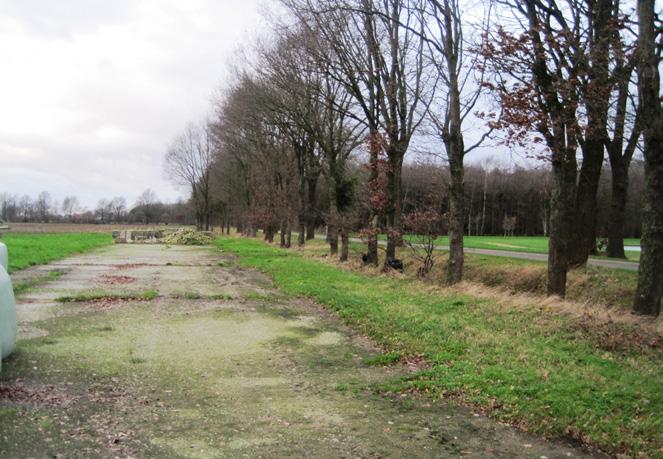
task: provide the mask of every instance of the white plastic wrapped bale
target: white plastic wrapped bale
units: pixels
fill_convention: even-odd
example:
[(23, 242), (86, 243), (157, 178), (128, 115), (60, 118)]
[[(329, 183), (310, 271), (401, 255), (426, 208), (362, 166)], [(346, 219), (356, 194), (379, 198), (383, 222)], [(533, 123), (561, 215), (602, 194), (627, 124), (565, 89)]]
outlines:
[(2, 359), (10, 355), (15, 349), (17, 330), (17, 321), (15, 301), (11, 280), (7, 272), (4, 267), (0, 267), (0, 354)]
[(4, 243), (0, 242), (0, 264), (3, 268), (4, 266), (5, 271), (8, 271), (8, 253), (6, 245)]

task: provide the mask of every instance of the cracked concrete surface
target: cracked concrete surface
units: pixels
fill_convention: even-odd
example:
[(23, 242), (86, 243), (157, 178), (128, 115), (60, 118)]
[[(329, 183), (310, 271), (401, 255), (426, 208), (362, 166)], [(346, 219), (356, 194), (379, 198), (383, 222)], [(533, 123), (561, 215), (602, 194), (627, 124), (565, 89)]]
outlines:
[[(5, 457), (354, 457), (513, 457), (536, 458), (588, 457), (591, 453), (563, 443), (540, 440), (459, 407), (406, 394), (376, 396), (370, 386), (407, 371), (400, 367), (383, 368), (369, 366), (364, 362), (378, 351), (367, 341), (309, 302), (284, 298), (263, 274), (238, 267), (233, 257), (211, 248), (171, 247), (152, 245), (118, 245), (19, 273), (14, 280), (26, 280), (56, 270), (62, 274), (19, 295), (20, 336), (17, 355), (6, 361), (0, 379), (0, 456)], [(123, 294), (156, 291), (159, 296), (149, 301), (122, 300)], [(58, 297), (97, 294), (94, 300), (61, 304)]]

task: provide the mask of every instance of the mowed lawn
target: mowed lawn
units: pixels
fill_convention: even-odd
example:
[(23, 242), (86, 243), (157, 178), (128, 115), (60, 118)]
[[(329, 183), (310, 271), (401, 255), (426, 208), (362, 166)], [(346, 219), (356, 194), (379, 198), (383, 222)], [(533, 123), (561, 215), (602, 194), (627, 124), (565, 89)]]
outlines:
[[(536, 253), (548, 253), (548, 238), (543, 236), (464, 236), (464, 248), (486, 249), (517, 252)], [(639, 260), (640, 252), (627, 250), (626, 255), (629, 260), (634, 261)], [(625, 246), (633, 246), (638, 247), (641, 239), (631, 238), (624, 239)], [(436, 244), (440, 246), (449, 246), (449, 240), (447, 236), (443, 236), (436, 239)], [(417, 241), (417, 236), (404, 236), (415, 242)], [(386, 240), (386, 235), (380, 235), (380, 240)]]
[(384, 364), (402, 359), (424, 357), (429, 367), (376, 389), (385, 392), (419, 392), (435, 398), (450, 398), (485, 410), (495, 417), (521, 426), (538, 435), (572, 437), (597, 446), (613, 454), (624, 453), (630, 456), (663, 457), (663, 355), (656, 339), (633, 326), (613, 322), (596, 324), (532, 305), (513, 307), (464, 295), (452, 294), (414, 281), (383, 276), (375, 277), (342, 269), (332, 264), (305, 258), (293, 251), (282, 250), (256, 240), (224, 238), (216, 240), (219, 248), (239, 255), (243, 264), (270, 274), (278, 286), (289, 295), (310, 297), (334, 311), (350, 325), (376, 340), (385, 349)]
[(73, 254), (82, 253), (91, 249), (112, 243), (111, 234), (89, 233), (65, 233), (51, 234), (9, 233), (2, 236), (1, 242), (7, 245), (9, 256), (9, 273), (35, 265), (44, 264), (61, 259)]
[[(464, 236), (464, 243), (465, 247), (470, 248), (490, 249), (522, 252), (541, 253), (547, 253), (548, 249), (548, 238), (541, 236), (515, 236), (511, 237), (495, 236)], [(637, 239), (625, 239), (625, 246), (639, 246), (641, 240)], [(447, 246), (449, 243), (448, 236), (436, 238), (436, 244)]]

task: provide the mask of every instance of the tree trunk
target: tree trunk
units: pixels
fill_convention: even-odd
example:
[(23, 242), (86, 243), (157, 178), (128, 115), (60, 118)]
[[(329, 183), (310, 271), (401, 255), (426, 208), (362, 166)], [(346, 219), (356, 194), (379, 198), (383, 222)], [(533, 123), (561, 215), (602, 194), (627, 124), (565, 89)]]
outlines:
[(298, 244), (300, 247), (305, 245), (306, 237), (306, 224), (304, 220), (305, 219), (300, 219), (299, 223), (298, 232)]
[(306, 189), (306, 180), (302, 177), (300, 181), (300, 186), (299, 190), (300, 210), (298, 214), (298, 246), (304, 246), (306, 239), (306, 226), (308, 211), (308, 203)]
[(335, 223), (328, 223), (328, 232), (327, 237), (330, 247), (330, 256), (334, 256), (338, 254), (338, 229)]
[(274, 239), (275, 231), (274, 227), (271, 224), (266, 227), (265, 231), (265, 235), (264, 237), (267, 242), (272, 243), (273, 243)]
[(330, 255), (334, 256), (338, 254), (338, 230), (339, 223), (337, 191), (337, 181), (334, 175), (334, 171), (335, 165), (331, 163), (330, 168), (331, 172), (328, 177), (329, 195), (330, 204), (329, 213), (327, 220), (327, 226), (328, 228), (327, 237), (330, 247)]
[(311, 240), (315, 239), (315, 231), (317, 216), (317, 189), (318, 177), (317, 177), (307, 179), (307, 190), (308, 194), (307, 205), (306, 237), (307, 240)]
[(309, 221), (306, 228), (306, 240), (311, 240), (315, 239), (315, 229), (316, 225), (313, 221)]
[(402, 246), (402, 173), (403, 155), (398, 149), (394, 149), (389, 155), (388, 185), (389, 201), (387, 216), (387, 246), (385, 262), (386, 269), (388, 261), (396, 257), (396, 247)]
[(212, 212), (210, 203), (209, 192), (203, 192), (203, 205), (204, 223), (205, 231), (210, 231), (210, 227), (211, 217)]
[(608, 102), (610, 97), (609, 66), (609, 44), (613, 31), (609, 24), (612, 13), (612, 1), (594, 2), (588, 13), (591, 19), (590, 50), (591, 65), (589, 69), (589, 89), (585, 97), (588, 121), (585, 130), (585, 141), (582, 147), (583, 159), (576, 192), (575, 219), (576, 225), (574, 247), (570, 260), (571, 266), (581, 266), (586, 264), (590, 254), (596, 254), (597, 195), (604, 155), (605, 140), (604, 136), (607, 125)]
[(634, 312), (641, 314), (659, 316), (661, 307), (661, 299), (663, 292), (663, 156), (663, 123), (659, 123), (659, 133), (651, 135), (647, 138), (647, 132), (645, 128), (645, 147), (656, 148), (658, 152), (651, 152), (645, 163), (645, 187), (644, 196), (641, 247), (641, 253), (637, 287), (634, 305)]
[(464, 256), (464, 172), (462, 157), (462, 152), (455, 151), (448, 146), (449, 166), (450, 172), (449, 207), (449, 257), (447, 265), (447, 277), (446, 281), (447, 285), (452, 285), (462, 281), (463, 276)]
[(574, 248), (569, 261), (571, 267), (581, 266), (586, 264), (590, 254), (596, 254), (596, 230), (597, 208), (597, 195), (604, 154), (604, 143), (602, 139), (593, 137), (587, 139), (583, 148), (583, 160), (579, 176), (576, 194), (575, 211), (575, 230), (572, 235)]
[(611, 199), (610, 214), (608, 232), (607, 255), (609, 257), (626, 259), (624, 248), (624, 233), (625, 215), (628, 187), (628, 169), (622, 160), (611, 160), (611, 174), (612, 178), (611, 189)]
[(285, 234), (286, 232), (285, 241), (285, 248), (291, 248), (292, 238), (292, 226), (289, 220), (286, 223)]
[(487, 198), (487, 183), (488, 171), (488, 167), (486, 164), (486, 168), (484, 172), (483, 193), (483, 200), (481, 218), (481, 223), (480, 227), (477, 231), (477, 235), (484, 235), (485, 233), (486, 206)]
[(574, 215), (574, 206), (577, 170), (575, 160), (575, 152), (553, 152), (553, 174), (550, 211), (550, 230), (548, 262), (548, 284), (547, 291), (548, 295), (557, 295), (563, 298), (566, 292), (566, 282), (569, 263), (569, 251), (571, 247), (571, 234), (573, 229)]
[[(449, 75), (449, 85), (448, 130), (444, 134), (444, 141), (449, 161), (450, 179), (449, 202), (449, 256), (447, 264), (447, 274), (446, 285), (453, 285), (462, 281), (464, 265), (464, 216), (465, 211), (464, 194), (464, 156), (465, 152), (462, 128), (460, 90), (459, 78), (457, 72), (457, 58), (451, 38), (453, 33), (451, 20), (447, 19), (445, 25), (448, 37), (445, 43), (445, 51)], [(451, 14), (449, 3), (445, 3), (445, 11), (448, 19)]]
[(280, 226), (280, 232), (279, 230), (280, 240), (280, 247), (282, 248), (286, 248), (286, 226), (285, 222), (282, 222)]
[(346, 225), (342, 225), (340, 230), (342, 247), (341, 250), (340, 261), (343, 262), (347, 261), (349, 257), (349, 238), (348, 231)]
[[(367, 251), (365, 259), (365, 264), (376, 266), (378, 265), (378, 239), (379, 217), (377, 209), (371, 208), (371, 214), (369, 218), (369, 233), (367, 239)], [(376, 183), (379, 178), (378, 161), (380, 148), (381, 148), (379, 140), (380, 135), (376, 128), (372, 128), (369, 139), (369, 151), (370, 155), (369, 164), (370, 171), (369, 186)]]
[(660, 76), (658, 68), (659, 58), (656, 51), (655, 1), (649, 0), (638, 0), (639, 27), (638, 46), (639, 52), (638, 71), (638, 83), (641, 115), (643, 124), (645, 171), (645, 187), (643, 199), (643, 216), (641, 246), (642, 250), (638, 278), (638, 283), (633, 308), (635, 313), (659, 316), (663, 289), (663, 112), (660, 102)]

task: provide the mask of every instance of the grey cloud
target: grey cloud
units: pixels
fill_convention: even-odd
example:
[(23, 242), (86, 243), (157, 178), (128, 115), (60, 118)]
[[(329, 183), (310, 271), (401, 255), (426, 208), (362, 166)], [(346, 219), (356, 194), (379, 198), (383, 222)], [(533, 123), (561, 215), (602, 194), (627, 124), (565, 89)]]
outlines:
[(246, 37), (259, 27), (258, 0), (163, 0), (89, 1), (18, 0), (1, 2), (0, 10), (0, 35), (0, 68), (0, 98), (8, 102), (0, 105), (0, 191), (34, 195), (46, 188), (58, 200), (75, 193), (87, 207), (94, 206), (98, 199), (122, 194), (131, 202), (147, 187), (157, 190), (160, 198), (173, 200), (181, 193), (163, 178), (162, 159), (167, 143), (190, 121), (197, 121), (208, 115), (213, 92), (223, 86), (227, 61)]

